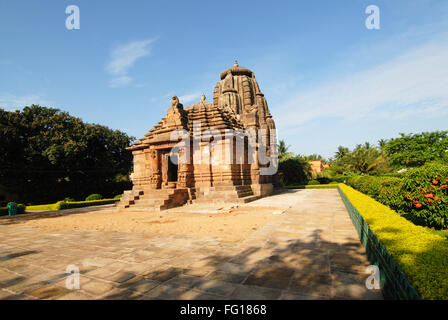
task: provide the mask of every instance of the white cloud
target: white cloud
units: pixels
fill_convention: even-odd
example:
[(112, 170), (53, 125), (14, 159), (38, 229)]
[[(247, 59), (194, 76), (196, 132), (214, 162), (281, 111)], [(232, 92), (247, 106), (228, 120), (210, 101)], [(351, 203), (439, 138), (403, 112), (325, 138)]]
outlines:
[(140, 41), (135, 41), (121, 45), (115, 48), (111, 53), (111, 59), (104, 70), (111, 75), (115, 76), (117, 77), (110, 81), (110, 87), (116, 87), (125, 85), (129, 84), (133, 79), (127, 75), (130, 68), (134, 65), (137, 60), (150, 54), (152, 47), (151, 45), (158, 39), (154, 38)]
[(448, 43), (443, 43), (439, 41), (425, 44), (388, 62), (309, 90), (298, 92), (276, 111), (279, 127), (295, 126), (322, 117), (338, 117), (346, 119), (357, 119), (364, 116), (402, 118), (417, 115), (431, 115), (436, 118), (441, 114), (447, 114), (448, 106)]
[(147, 39), (149, 40), (136, 41), (121, 45), (117, 47), (112, 51), (111, 56), (111, 60), (106, 67), (106, 71), (111, 74), (115, 75), (126, 74), (129, 68), (132, 67), (137, 60), (150, 54), (151, 48), (149, 45), (157, 39)]
[(131, 77), (127, 76), (122, 76), (120, 77), (114, 78), (109, 81), (109, 86), (112, 88), (114, 88), (127, 85), (131, 83), (133, 79)]
[(201, 93), (197, 92), (195, 93), (187, 94), (179, 97), (179, 101), (183, 104), (187, 104), (192, 102), (196, 102), (199, 101), (199, 100)]
[(13, 110), (20, 109), (26, 106), (29, 106), (33, 104), (46, 105), (51, 104), (49, 101), (45, 100), (39, 95), (30, 95), (18, 96), (10, 94), (0, 94), (0, 108), (3, 108), (7, 110)]

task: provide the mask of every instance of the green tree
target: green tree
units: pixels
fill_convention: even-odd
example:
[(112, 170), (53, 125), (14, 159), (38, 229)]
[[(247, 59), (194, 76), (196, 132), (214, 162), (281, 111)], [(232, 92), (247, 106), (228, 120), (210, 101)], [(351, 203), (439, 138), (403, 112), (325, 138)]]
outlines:
[(294, 153), (289, 151), (289, 147), (284, 140), (280, 140), (278, 147), (279, 171), (280, 179), (284, 185), (301, 184), (306, 184), (311, 177), (310, 172), (310, 166), (306, 158), (302, 156), (298, 155), (294, 155)]
[(0, 144), (0, 185), (18, 196), (21, 202), (44, 202), (61, 200), (67, 196), (78, 198), (82, 198), (89, 194), (99, 192), (110, 195), (119, 191), (115, 180), (118, 174), (128, 175), (132, 165), (132, 154), (124, 148), (129, 146), (134, 138), (127, 135), (117, 130), (113, 130), (101, 125), (84, 123), (79, 119), (57, 109), (43, 107), (36, 105), (32, 105), (20, 111), (10, 112), (0, 109), (0, 140), (5, 143)]
[(328, 162), (329, 161), (322, 156), (318, 154), (311, 154), (313, 155), (305, 156), (305, 158), (308, 162), (309, 161), (321, 160), (323, 164), (327, 164)]
[(284, 185), (302, 185), (307, 184), (310, 179), (311, 179), (310, 166), (308, 162), (304, 157), (297, 155), (297, 156), (286, 158), (280, 161), (279, 162), (279, 170), (281, 179)]
[(399, 138), (390, 139), (387, 143), (384, 148), (386, 155), (392, 166), (397, 168), (402, 167), (418, 167), (428, 162), (435, 160), (448, 160), (448, 131), (436, 131), (434, 132), (425, 132), (417, 134), (407, 134), (401, 133)]
[(383, 151), (387, 143), (387, 140), (383, 139), (380, 139), (378, 142), (379, 149), (382, 151)]
[(291, 152), (289, 152), (289, 150), (290, 146), (287, 146), (284, 140), (280, 140), (279, 142), (278, 149), (278, 157), (279, 161), (286, 159), (290, 157), (292, 157), (295, 155)]
[(339, 146), (337, 152), (335, 154), (335, 161), (340, 160), (346, 156), (346, 155), (350, 153), (350, 150), (348, 148), (341, 146)]
[(376, 166), (378, 162), (380, 154), (378, 150), (374, 148), (367, 142), (363, 145), (358, 145), (351, 153), (348, 157), (347, 162), (351, 168), (356, 172), (360, 173), (365, 174), (373, 170)]
[(335, 158), (329, 171), (331, 175), (338, 175), (343, 174), (347, 175), (354, 174), (381, 173), (391, 172), (391, 170), (387, 160), (379, 149), (373, 146), (368, 142), (357, 145), (353, 151), (351, 151), (347, 148), (340, 146), (335, 154)]

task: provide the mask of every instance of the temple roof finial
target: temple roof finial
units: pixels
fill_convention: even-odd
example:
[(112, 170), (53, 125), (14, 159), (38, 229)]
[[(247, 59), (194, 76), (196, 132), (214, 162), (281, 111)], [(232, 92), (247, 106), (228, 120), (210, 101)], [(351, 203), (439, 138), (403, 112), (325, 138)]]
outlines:
[(201, 96), (201, 101), (205, 101), (206, 97), (204, 93), (202, 93)]
[(234, 67), (239, 67), (238, 62), (239, 61), (235, 60), (234, 65)]

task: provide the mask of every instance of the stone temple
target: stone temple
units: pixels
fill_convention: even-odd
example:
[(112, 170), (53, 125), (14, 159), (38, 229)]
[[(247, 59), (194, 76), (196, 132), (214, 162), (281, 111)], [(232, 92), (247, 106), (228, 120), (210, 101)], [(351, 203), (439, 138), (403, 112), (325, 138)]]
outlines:
[(175, 95), (165, 117), (157, 124), (141, 139), (128, 148), (133, 153), (134, 169), (132, 177), (133, 185), (132, 190), (125, 191), (117, 206), (122, 209), (127, 208), (161, 210), (189, 203), (231, 202), (242, 203), (254, 200), (262, 196), (270, 194), (278, 184), (275, 124), (269, 111), (266, 100), (258, 85), (253, 72), (246, 68), (240, 67), (236, 61), (234, 66), (222, 72), (220, 78), (214, 89), (213, 103), (208, 102), (203, 94), (200, 101), (185, 108)]

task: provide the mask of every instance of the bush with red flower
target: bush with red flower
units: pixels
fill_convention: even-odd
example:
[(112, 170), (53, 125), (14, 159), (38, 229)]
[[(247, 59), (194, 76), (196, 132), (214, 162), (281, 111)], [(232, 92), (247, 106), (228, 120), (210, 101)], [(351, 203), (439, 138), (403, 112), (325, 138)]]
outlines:
[(417, 223), (432, 227), (439, 229), (443, 229), (448, 228), (448, 165), (440, 163), (430, 163), (419, 168), (413, 169), (408, 172), (403, 180), (403, 195), (405, 199), (404, 211)]

